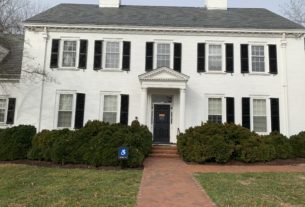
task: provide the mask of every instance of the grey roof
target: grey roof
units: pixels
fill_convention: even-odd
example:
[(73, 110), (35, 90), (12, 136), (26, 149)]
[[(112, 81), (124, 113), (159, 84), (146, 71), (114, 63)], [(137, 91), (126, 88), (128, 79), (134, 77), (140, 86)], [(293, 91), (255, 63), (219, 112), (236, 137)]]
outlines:
[(9, 50), (9, 53), (5, 57), (0, 63), (0, 79), (4, 78), (5, 79), (18, 79), (20, 78), (22, 62), (23, 48), (23, 36), (17, 35), (0, 34), (0, 45), (5, 48)]
[(136, 26), (187, 27), (210, 28), (229, 28), (236, 29), (240, 28), (259, 29), (304, 29), (304, 27), (293, 22), (266, 9), (248, 8), (230, 8), (227, 10), (207, 10), (206, 8), (194, 7), (174, 7), (152, 6), (125, 6), (123, 5), (119, 8), (101, 8), (97, 5), (73, 4), (61, 4), (50, 9), (27, 20), (26, 23), (42, 23), (65, 24), (90, 25), (117, 25)]

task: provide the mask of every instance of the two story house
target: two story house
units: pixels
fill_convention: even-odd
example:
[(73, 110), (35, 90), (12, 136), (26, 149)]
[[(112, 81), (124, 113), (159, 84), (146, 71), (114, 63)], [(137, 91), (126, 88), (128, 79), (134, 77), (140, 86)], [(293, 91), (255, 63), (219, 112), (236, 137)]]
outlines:
[[(262, 134), (278, 131), (286, 135), (292, 135), (305, 129), (305, 63), (304, 40), (305, 28), (265, 9), (247, 8), (228, 8), (228, 0), (206, 0), (206, 5), (198, 8), (187, 7), (139, 6), (121, 5), (120, 0), (101, 0), (98, 5), (61, 4), (25, 21), (25, 38), (23, 62), (23, 68), (32, 69), (38, 68), (45, 75), (34, 78), (21, 78), (18, 89), (10, 91), (11, 96), (17, 96), (14, 124), (31, 124), (37, 126), (38, 130), (67, 128), (77, 129), (82, 127), (87, 120), (99, 120), (111, 123), (130, 124), (136, 117), (152, 131), (154, 143), (176, 143), (176, 135), (188, 128), (208, 121), (220, 123), (235, 123)], [(23, 72), (22, 77), (28, 75)]]

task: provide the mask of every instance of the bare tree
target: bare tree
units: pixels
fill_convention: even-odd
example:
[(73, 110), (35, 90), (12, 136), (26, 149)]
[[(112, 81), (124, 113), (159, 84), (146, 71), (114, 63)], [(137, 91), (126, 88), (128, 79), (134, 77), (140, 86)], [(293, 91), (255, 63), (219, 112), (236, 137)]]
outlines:
[(305, 26), (305, 0), (289, 0), (288, 2), (282, 5), (283, 14), (289, 18), (291, 20), (297, 23)]
[(39, 1), (35, 0), (0, 0), (0, 33), (18, 34), (22, 34), (23, 32), (22, 21), (23, 21), (48, 8)]

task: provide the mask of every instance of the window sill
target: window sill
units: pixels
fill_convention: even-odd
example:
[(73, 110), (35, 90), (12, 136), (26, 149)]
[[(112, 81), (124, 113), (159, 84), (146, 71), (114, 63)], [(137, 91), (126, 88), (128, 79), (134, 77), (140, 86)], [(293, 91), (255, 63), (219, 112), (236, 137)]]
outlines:
[[(220, 75), (224, 75), (229, 73), (224, 72), (224, 71), (220, 71), (218, 72), (218, 71), (207, 71), (207, 72), (204, 72), (205, 74), (220, 74)], [(230, 73), (229, 74), (230, 74)]]
[(121, 69), (98, 69), (100, 70), (96, 70), (94, 71), (101, 72), (129, 72)]
[(52, 70), (65, 71), (77, 71), (82, 70), (84, 69), (76, 68), (51, 68)]
[(277, 74), (264, 73), (266, 72), (262, 73), (256, 72), (251, 72), (253, 73), (248, 73), (248, 75), (252, 76), (250, 75), (255, 76), (274, 76)]

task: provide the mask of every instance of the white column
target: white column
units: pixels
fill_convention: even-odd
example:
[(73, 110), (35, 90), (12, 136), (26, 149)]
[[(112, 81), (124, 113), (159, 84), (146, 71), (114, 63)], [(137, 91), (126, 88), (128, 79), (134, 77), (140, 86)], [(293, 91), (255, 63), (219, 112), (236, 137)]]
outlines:
[(290, 136), (289, 127), (289, 109), (288, 90), (288, 81), (287, 74), (288, 76), (287, 69), (287, 62), (286, 58), (287, 54), (286, 50), (287, 44), (286, 35), (284, 32), (281, 40), (282, 58), (281, 57), (282, 63), (282, 72), (281, 70), (282, 75), (282, 79), (283, 95), (284, 100), (283, 101), (284, 113), (282, 117), (283, 117), (284, 123), (284, 128), (281, 130), (284, 135)]
[(147, 98), (148, 100), (147, 93), (147, 88), (142, 88), (141, 97), (141, 109), (140, 114), (141, 112), (140, 117), (140, 123), (144, 125), (147, 125)]
[(180, 115), (179, 126), (180, 132), (184, 132), (185, 130), (185, 110), (186, 94), (186, 89), (180, 89)]

